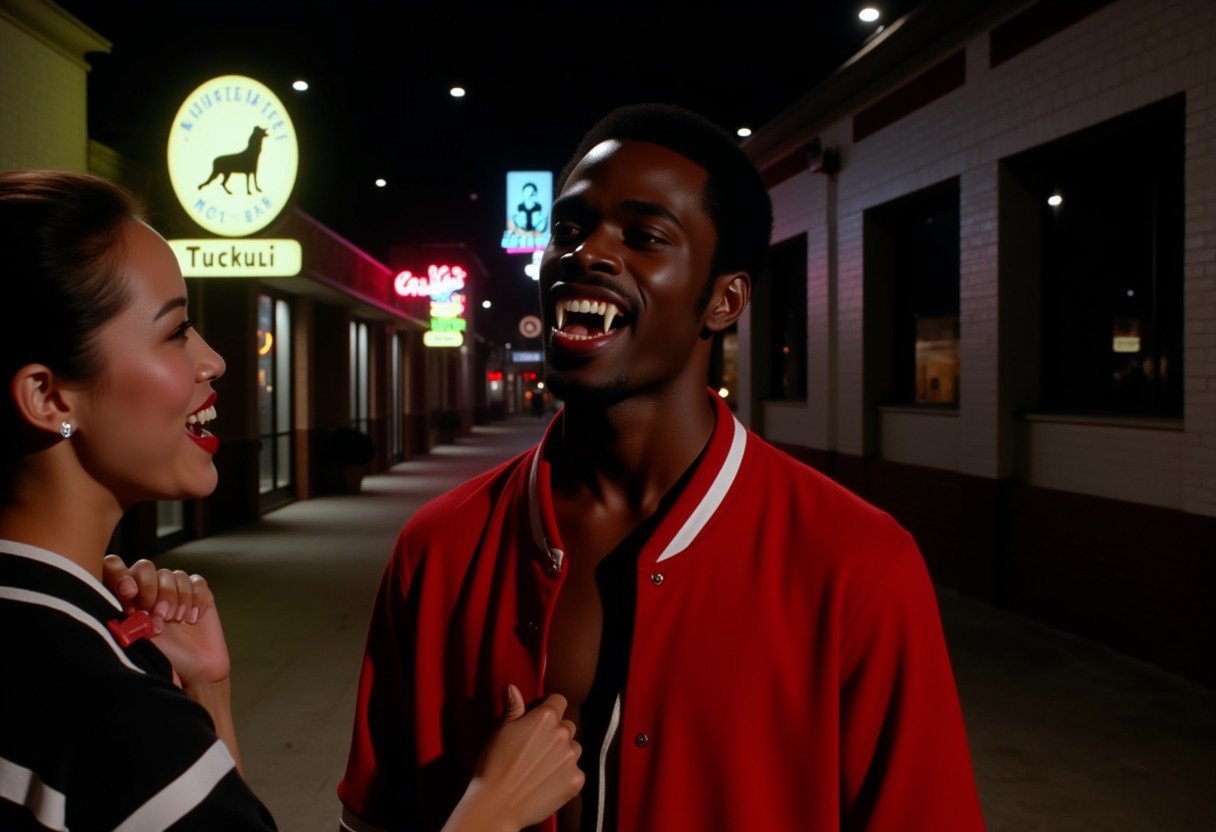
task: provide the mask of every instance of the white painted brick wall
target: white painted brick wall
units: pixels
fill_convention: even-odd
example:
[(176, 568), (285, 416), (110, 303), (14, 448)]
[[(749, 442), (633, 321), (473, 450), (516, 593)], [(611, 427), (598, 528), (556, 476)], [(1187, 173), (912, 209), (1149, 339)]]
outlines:
[[(808, 232), (808, 324), (810, 383), (801, 421), (783, 418), (772, 439), (854, 454), (863, 453), (862, 211), (957, 175), (960, 179), (960, 229), (961, 405), (952, 453), (918, 454), (924, 464), (984, 477), (1025, 476), (1033, 483), (1122, 499), (1134, 499), (1216, 517), (1216, 4), (1207, 0), (1120, 0), (993, 69), (989, 69), (987, 30), (966, 41), (966, 85), (853, 145), (850, 116), (816, 129), (826, 146), (840, 148), (843, 168), (838, 175), (836, 331), (832, 368), (823, 367), (834, 347), (826, 342), (829, 275), (816, 276), (813, 251), (825, 251), (826, 178), (805, 173), (774, 188), (776, 225), (783, 236)], [(1180, 432), (1050, 425), (1024, 428), (1020, 435), (1030, 443), (1029, 456), (1015, 472), (1011, 453), (1002, 457), (998, 382), (997, 183), (999, 160), (1180, 92), (1187, 96), (1186, 159), (1184, 430)], [(914, 445), (918, 419), (925, 449), (940, 439), (940, 422), (928, 415), (899, 417), (899, 448)], [(929, 56), (888, 87), (873, 89), (873, 101), (951, 52), (953, 48)], [(834, 410), (834, 435), (825, 408)], [(1132, 480), (1147, 485), (1129, 490)]]
[(0, 15), (0, 170), (35, 168), (52, 168), (80, 172), (87, 171), (86, 70), (4, 17)]

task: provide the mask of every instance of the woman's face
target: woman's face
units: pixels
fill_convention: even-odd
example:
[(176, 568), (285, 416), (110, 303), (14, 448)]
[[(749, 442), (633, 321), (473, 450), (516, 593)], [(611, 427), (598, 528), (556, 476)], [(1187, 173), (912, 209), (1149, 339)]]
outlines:
[(219, 443), (200, 422), (200, 413), (205, 420), (216, 403), (211, 383), (225, 372), (225, 363), (190, 326), (187, 314), (185, 284), (175, 257), (161, 236), (142, 222), (129, 221), (123, 230), (124, 274), (131, 295), (127, 307), (97, 334), (103, 363), (102, 374), (86, 395), (74, 442), (85, 467), (125, 505), (148, 499), (178, 499), (208, 495), (216, 486), (218, 475), (211, 459)]

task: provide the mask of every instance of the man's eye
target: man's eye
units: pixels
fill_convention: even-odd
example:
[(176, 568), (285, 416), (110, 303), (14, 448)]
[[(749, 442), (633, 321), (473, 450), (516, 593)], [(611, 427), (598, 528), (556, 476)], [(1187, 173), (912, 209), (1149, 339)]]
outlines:
[(666, 238), (648, 229), (634, 229), (627, 233), (627, 240), (632, 243), (643, 245), (661, 245), (667, 242)]
[(560, 239), (571, 239), (577, 236), (579, 232), (578, 226), (567, 221), (558, 222), (554, 227), (554, 236)]

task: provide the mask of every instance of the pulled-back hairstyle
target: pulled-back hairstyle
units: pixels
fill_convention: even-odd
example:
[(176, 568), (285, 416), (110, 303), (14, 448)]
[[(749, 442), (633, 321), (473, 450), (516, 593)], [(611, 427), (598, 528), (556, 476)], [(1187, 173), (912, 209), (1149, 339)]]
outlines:
[(758, 169), (733, 137), (701, 115), (677, 106), (661, 104), (641, 104), (618, 108), (604, 117), (587, 132), (560, 175), (557, 192), (561, 192), (574, 168), (595, 146), (609, 139), (640, 141), (660, 145), (689, 159), (707, 171), (708, 179), (704, 196), (704, 209), (714, 225), (717, 238), (710, 276), (745, 270), (755, 282), (760, 279), (766, 265), (772, 226), (771, 200)]
[(116, 185), (98, 177), (57, 171), (19, 171), (0, 173), (0, 250), (5, 254), (0, 273), (5, 299), (0, 305), (0, 377), (4, 385), (0, 411), (0, 500), (7, 500), (13, 474), (29, 433), (22, 423), (9, 388), (18, 369), (37, 362), (69, 382), (86, 383), (96, 378), (103, 367), (95, 339), (102, 326), (120, 313), (130, 298), (128, 288), (120, 273), (123, 261), (122, 224), (141, 215), (133, 195)]

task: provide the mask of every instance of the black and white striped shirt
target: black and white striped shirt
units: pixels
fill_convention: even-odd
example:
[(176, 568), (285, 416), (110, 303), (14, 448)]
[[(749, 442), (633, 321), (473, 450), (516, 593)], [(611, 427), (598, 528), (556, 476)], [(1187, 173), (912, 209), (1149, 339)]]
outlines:
[(209, 714), (173, 685), (170, 664), (153, 644), (142, 640), (123, 650), (107, 629), (106, 622), (123, 616), (121, 605), (90, 573), (65, 557), (25, 544), (0, 540), (0, 750), (0, 830), (114, 830), (120, 832), (211, 830), (273, 830), (274, 822), (237, 771), (229, 750), (217, 737)]

